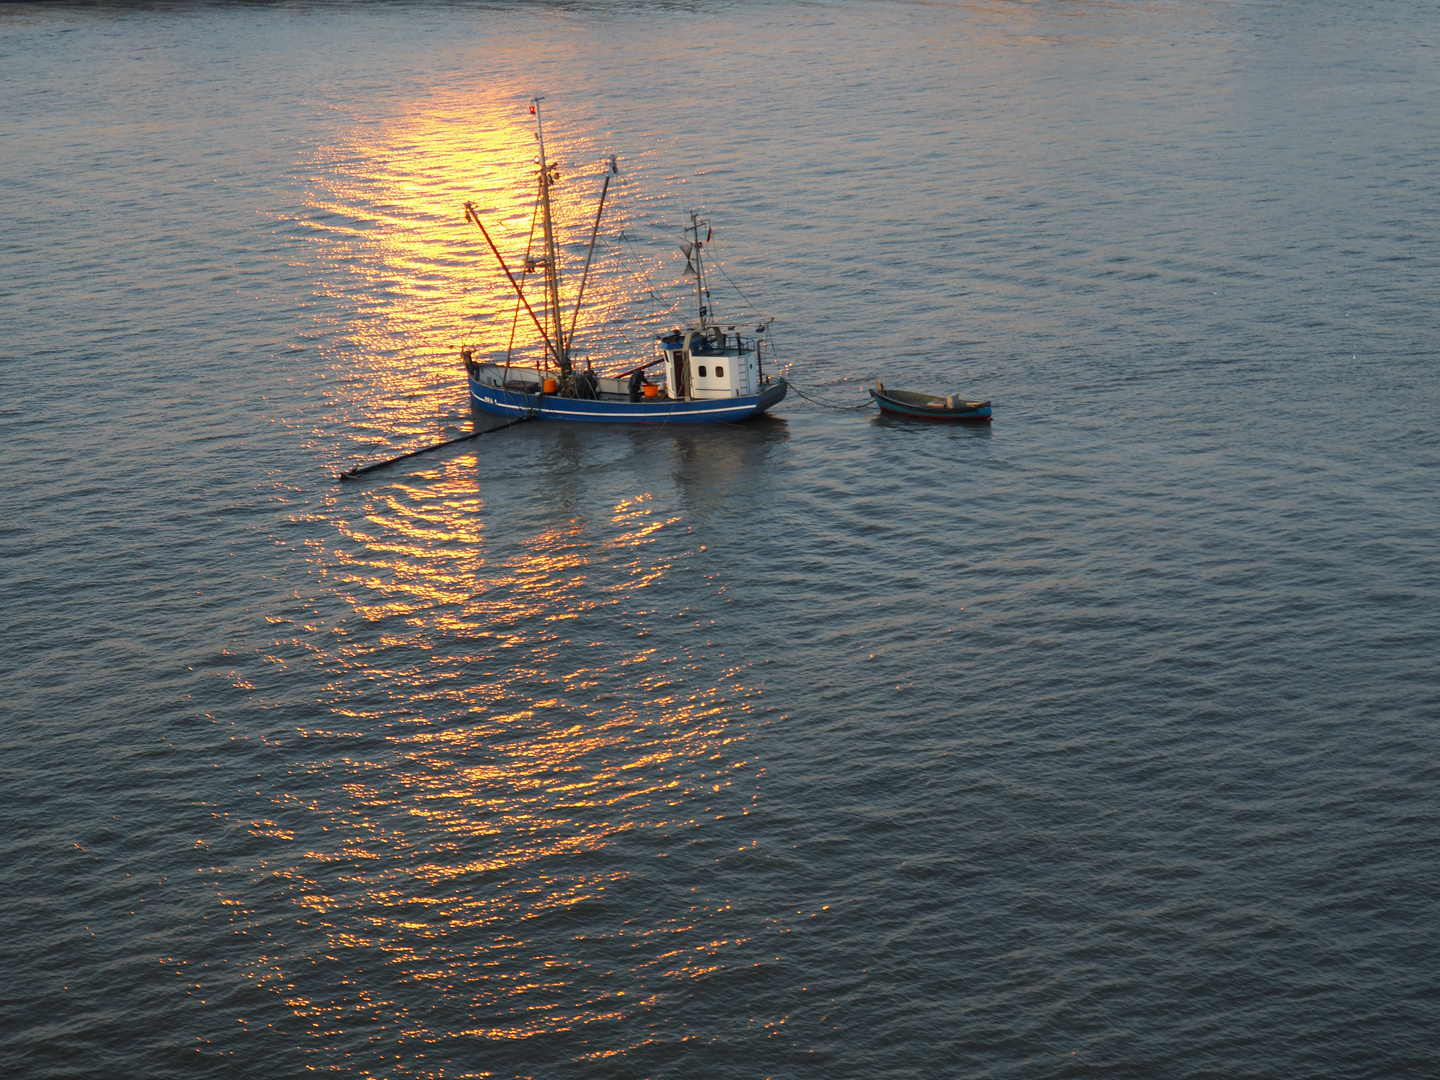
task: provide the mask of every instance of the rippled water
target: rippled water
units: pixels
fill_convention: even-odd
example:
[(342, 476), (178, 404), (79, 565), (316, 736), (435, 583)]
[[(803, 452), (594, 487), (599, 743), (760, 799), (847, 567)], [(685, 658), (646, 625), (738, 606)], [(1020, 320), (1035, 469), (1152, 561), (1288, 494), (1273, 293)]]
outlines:
[[(0, 351), (7, 478), (0, 490), (4, 676), (0, 1071), (7, 1076), (743, 1077), (1428, 1076), (1440, 1051), (1437, 554), (1440, 13), (1432, 4), (1036, 2), (0, 7)], [(620, 362), (672, 316), (632, 276), (683, 285), (671, 235), (691, 205), (707, 210), (726, 271), (774, 317), (780, 363), (812, 398), (852, 406), (872, 380), (994, 399), (989, 430), (918, 426), (790, 398), (766, 421), (708, 431), (519, 426), (342, 486), (335, 472), (468, 429), (458, 344), (494, 345), (510, 315), (460, 207), (474, 199), (513, 246), (527, 230), (528, 95), (539, 89), (565, 176), (567, 250), (577, 256), (604, 155), (623, 162), (586, 349)]]

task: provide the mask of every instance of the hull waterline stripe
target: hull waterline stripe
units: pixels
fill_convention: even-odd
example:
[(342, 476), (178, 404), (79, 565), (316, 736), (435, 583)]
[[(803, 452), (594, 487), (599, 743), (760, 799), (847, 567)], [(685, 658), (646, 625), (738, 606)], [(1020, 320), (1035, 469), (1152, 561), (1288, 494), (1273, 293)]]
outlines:
[(787, 385), (783, 383), (758, 395), (724, 403), (679, 402), (669, 405), (633, 405), (629, 403), (586, 401), (540, 395), (515, 394), (472, 382), (470, 386), (472, 404), (483, 410), (506, 416), (524, 416), (574, 422), (660, 423), (693, 422), (721, 422), (745, 419), (760, 413), (782, 400)]

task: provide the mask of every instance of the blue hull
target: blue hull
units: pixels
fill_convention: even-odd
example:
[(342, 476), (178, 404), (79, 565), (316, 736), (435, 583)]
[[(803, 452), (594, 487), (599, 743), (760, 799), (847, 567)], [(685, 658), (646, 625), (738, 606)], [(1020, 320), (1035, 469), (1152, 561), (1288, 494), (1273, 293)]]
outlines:
[(484, 385), (472, 377), (469, 386), (472, 405), (486, 412), (511, 417), (527, 417), (572, 422), (607, 423), (653, 423), (735, 422), (759, 415), (781, 401), (786, 395), (788, 384), (781, 378), (754, 396), (711, 400), (678, 401), (650, 399), (637, 402), (568, 398), (540, 393), (531, 394)]

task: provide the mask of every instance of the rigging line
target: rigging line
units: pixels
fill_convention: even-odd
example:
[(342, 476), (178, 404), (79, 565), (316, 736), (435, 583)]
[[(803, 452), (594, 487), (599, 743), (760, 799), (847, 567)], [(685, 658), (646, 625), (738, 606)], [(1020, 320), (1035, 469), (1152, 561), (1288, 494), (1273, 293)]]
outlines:
[(872, 401), (866, 400), (856, 405), (842, 406), (822, 401), (807, 394), (796, 385), (793, 381), (787, 380), (788, 386), (803, 398), (822, 407), (838, 411), (855, 411), (869, 407)]
[[(506, 355), (506, 368), (510, 368), (516, 331), (521, 307), (519, 299), (517, 299)], [(538, 215), (539, 201), (538, 195), (532, 213), (532, 220), (530, 226), (525, 256), (526, 260), (525, 267), (529, 265), (533, 243), (535, 225)], [(522, 268), (521, 278), (522, 284), (529, 269)]]
[(765, 337), (769, 344), (771, 349), (782, 363), (787, 363), (784, 359), (784, 354), (775, 337), (773, 331), (773, 327), (767, 323), (765, 333)]
[(759, 307), (748, 297), (730, 277), (719, 260), (717, 259), (712, 261), (714, 266), (737, 293), (755, 311), (758, 316), (764, 314)]
[(466, 217), (480, 229), (510, 283), (522, 301), (545, 342), (548, 351), (554, 349), (544, 328), (534, 313), (514, 277), (477, 214), (473, 210), (473, 204), (466, 204)]
[(660, 297), (656, 294), (653, 282), (648, 273), (643, 270), (644, 265), (639, 253), (636, 249), (632, 239), (622, 227), (618, 238), (624, 243), (636, 265), (644, 274), (645, 279), (649, 284), (648, 288), (653, 298), (663, 303)]
[[(612, 249), (621, 257), (621, 264), (641, 288), (641, 290), (658, 304), (665, 304), (663, 297), (658, 294), (654, 285), (648, 278), (644, 278), (623, 261), (625, 257), (625, 251), (617, 246)], [(664, 314), (670, 314), (680, 302), (678, 298), (666, 307)]]
[[(506, 223), (505, 218), (497, 216), (494, 223), (501, 231), (511, 238), (518, 239), (518, 230), (511, 230)], [(499, 214), (503, 208), (499, 204), (484, 208), (485, 212)], [(533, 228), (533, 214), (532, 216), (532, 230)]]
[(587, 281), (604, 206), (610, 183), (611, 176), (607, 173), (604, 179), (588, 251), (578, 290), (570, 326), (569, 337), (573, 339)]

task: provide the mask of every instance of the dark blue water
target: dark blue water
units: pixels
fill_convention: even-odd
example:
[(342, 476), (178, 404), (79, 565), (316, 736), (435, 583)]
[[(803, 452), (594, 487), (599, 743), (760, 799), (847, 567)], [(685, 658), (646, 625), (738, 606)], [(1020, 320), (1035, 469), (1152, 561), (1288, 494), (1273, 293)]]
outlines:
[[(50, 5), (0, 6), (0, 414), (7, 466), (1, 489), (0, 1070), (5, 1076), (746, 1077), (1423, 1077), (1440, 1057), (1440, 643), (1436, 492), (1440, 361), (1440, 8), (1400, 3), (1077, 3)], [(870, 382), (992, 398), (997, 421), (987, 430), (912, 425), (790, 398), (766, 421), (712, 430), (516, 427), (345, 485), (337, 471), (469, 430), (458, 345), (502, 346), (510, 313), (461, 204), (473, 199), (511, 246), (523, 245), (531, 138), (525, 99), (540, 90), (564, 177), (566, 258), (579, 258), (604, 155), (622, 158), (586, 349), (618, 364), (672, 323), (683, 212), (705, 209), (725, 271), (775, 320), (775, 364), (815, 399), (854, 406)]]

